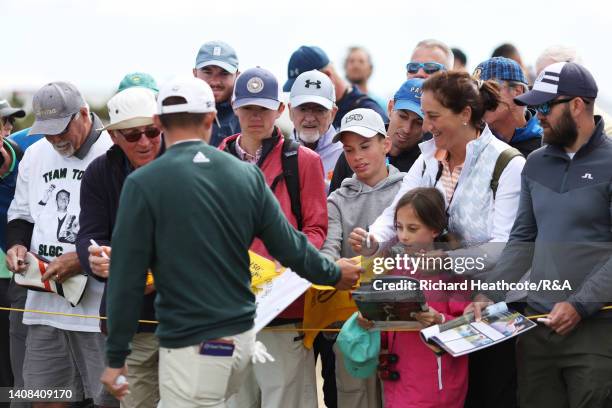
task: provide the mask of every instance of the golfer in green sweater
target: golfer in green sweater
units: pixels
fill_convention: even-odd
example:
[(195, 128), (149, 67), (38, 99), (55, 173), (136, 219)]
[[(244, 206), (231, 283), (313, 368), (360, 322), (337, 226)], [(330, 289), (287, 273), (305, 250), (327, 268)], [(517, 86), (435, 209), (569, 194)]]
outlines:
[(156, 333), (160, 341), (160, 395), (164, 407), (223, 407), (228, 396), (237, 391), (243, 375), (251, 360), (255, 346), (253, 326), (256, 308), (254, 295), (251, 290), (248, 249), (256, 236), (262, 239), (272, 256), (305, 278), (317, 284), (333, 285), (338, 289), (349, 289), (358, 279), (361, 268), (344, 259), (335, 264), (322, 257), (306, 238), (289, 224), (258, 168), (207, 145), (215, 115), (214, 96), (208, 84), (193, 77), (175, 80), (161, 89), (158, 98), (158, 114), (154, 118), (155, 124), (163, 130), (168, 148), (164, 155), (152, 163), (133, 172), (126, 180), (122, 191), (116, 225), (112, 238), (113, 250), (107, 296), (108, 331), (107, 346), (107, 366), (101, 381), (120, 400), (128, 391), (128, 385), (116, 380), (127, 371), (125, 360), (130, 351), (129, 343), (135, 333), (148, 269), (153, 271), (157, 291), (156, 310), (159, 323)]

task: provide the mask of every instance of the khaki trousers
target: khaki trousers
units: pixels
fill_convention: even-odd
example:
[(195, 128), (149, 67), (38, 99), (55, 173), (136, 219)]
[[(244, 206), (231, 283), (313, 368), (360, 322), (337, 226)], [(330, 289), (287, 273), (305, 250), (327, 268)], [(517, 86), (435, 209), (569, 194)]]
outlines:
[(235, 347), (232, 356), (220, 356), (202, 355), (198, 352), (201, 346), (197, 345), (174, 349), (160, 347), (159, 378), (161, 402), (159, 406), (165, 408), (226, 407), (226, 401), (228, 397), (237, 392), (242, 384), (246, 371), (251, 365), (255, 336), (253, 329), (246, 332), (223, 339), (232, 341)]

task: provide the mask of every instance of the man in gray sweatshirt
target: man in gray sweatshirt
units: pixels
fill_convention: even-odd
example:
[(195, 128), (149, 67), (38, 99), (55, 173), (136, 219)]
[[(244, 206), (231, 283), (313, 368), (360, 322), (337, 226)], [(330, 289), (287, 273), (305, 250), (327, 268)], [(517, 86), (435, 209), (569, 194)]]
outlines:
[(480, 315), (480, 309), (489, 302), (502, 300), (506, 290), (500, 283), (517, 281), (526, 270), (531, 267), (530, 283), (538, 288), (529, 288), (526, 314), (545, 314), (537, 327), (520, 336), (517, 345), (519, 400), (521, 408), (560, 407), (609, 407), (612, 403), (612, 312), (600, 309), (612, 301), (612, 236), (610, 207), (612, 142), (605, 134), (603, 119), (594, 115), (593, 108), (599, 90), (590, 72), (576, 63), (560, 62), (547, 66), (537, 78), (531, 91), (514, 99), (517, 104), (535, 106), (544, 131), (543, 147), (531, 153), (523, 169), (521, 196), (516, 220), (501, 258), (487, 280), (492, 287), (482, 288), (469, 309)]

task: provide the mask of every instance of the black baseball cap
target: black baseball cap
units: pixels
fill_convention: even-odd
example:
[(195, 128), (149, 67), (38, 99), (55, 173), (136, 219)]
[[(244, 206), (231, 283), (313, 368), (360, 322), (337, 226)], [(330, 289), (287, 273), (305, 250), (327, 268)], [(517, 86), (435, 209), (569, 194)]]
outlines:
[(538, 76), (531, 90), (513, 99), (517, 105), (527, 105), (536, 106), (550, 101), (554, 99), (558, 96), (567, 96), (591, 98), (596, 98), (598, 93), (598, 87), (591, 73), (585, 68), (577, 63), (569, 62), (559, 62), (550, 65), (543, 69)]

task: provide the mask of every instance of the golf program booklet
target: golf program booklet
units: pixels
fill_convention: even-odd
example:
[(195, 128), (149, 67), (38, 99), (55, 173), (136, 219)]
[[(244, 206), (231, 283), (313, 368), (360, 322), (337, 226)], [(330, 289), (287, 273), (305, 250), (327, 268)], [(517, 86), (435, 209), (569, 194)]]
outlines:
[(455, 357), (462, 356), (507, 340), (535, 327), (536, 323), (531, 321), (521, 314), (509, 309), (504, 301), (485, 308), (482, 313), (482, 318), (480, 322), (475, 321), (473, 313), (465, 315), (442, 324), (436, 325), (423, 329), (420, 333), (422, 338), (428, 345), (440, 348)]

